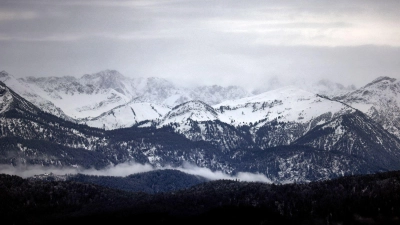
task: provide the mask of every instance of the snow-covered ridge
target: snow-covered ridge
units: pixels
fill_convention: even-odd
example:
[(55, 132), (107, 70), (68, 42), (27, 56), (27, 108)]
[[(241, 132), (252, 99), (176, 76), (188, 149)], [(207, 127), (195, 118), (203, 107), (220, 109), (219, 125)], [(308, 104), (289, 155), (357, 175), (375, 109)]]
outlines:
[(12, 75), (4, 71), (0, 72), (0, 80), (8, 86), (11, 89), (44, 111), (52, 114), (66, 120), (72, 120), (72, 118), (68, 116), (58, 107), (51, 101), (47, 100), (47, 99), (42, 97), (41, 91), (35, 89), (27, 83), (24, 82), (19, 79), (17, 79)]
[[(18, 95), (0, 82), (0, 111), (5, 112), (14, 106), (13, 114), (4, 114), (0, 119), (3, 143), (10, 145), (12, 153), (3, 157), (8, 162), (17, 159), (25, 164), (52, 165), (64, 166), (79, 165), (87, 166), (117, 164), (132, 160), (161, 167), (170, 164), (179, 166), (186, 161), (200, 166), (232, 173), (241, 169), (252, 172), (260, 172), (267, 175), (276, 174), (277, 179), (286, 180), (288, 175), (293, 180), (319, 172), (326, 178), (333, 175), (356, 172), (360, 169), (367, 172), (375, 171), (376, 166), (385, 169), (398, 169), (400, 164), (398, 160), (400, 141), (362, 113), (342, 103), (291, 86), (249, 97), (226, 101), (213, 107), (202, 101), (188, 101), (170, 109), (151, 103), (145, 103), (132, 100), (126, 104), (115, 107), (97, 117), (91, 117), (84, 122), (101, 128), (105, 123), (111, 126), (106, 129), (112, 129), (137, 124), (141, 126), (168, 125), (168, 129), (158, 129), (154, 127), (143, 130), (131, 129), (132, 133), (121, 130), (109, 132), (75, 124), (41, 113), (38, 108)], [(376, 93), (394, 94), (386, 89), (395, 90), (394, 82), (388, 86), (382, 80), (372, 90), (380, 90)], [(361, 90), (360, 94), (372, 98), (367, 90)], [(313, 148), (300, 148), (291, 144), (307, 145)], [(180, 135), (164, 134), (173, 130)], [(280, 147), (269, 151), (262, 151), (274, 146)], [(14, 137), (35, 142), (14, 140)], [(2, 78), (9, 77), (3, 73)], [(143, 122), (151, 119), (154, 122)], [(13, 117), (16, 113), (20, 118)], [(185, 141), (184, 137), (192, 141)], [(8, 139), (15, 142), (8, 143)]]
[[(185, 120), (204, 121), (218, 120), (235, 126), (256, 124), (259, 128), (269, 121), (307, 123), (322, 115), (333, 117), (352, 109), (339, 102), (345, 103), (365, 113), (400, 138), (400, 85), (396, 79), (387, 77), (380, 77), (358, 90), (325, 80), (312, 84), (298, 84), (272, 90), (254, 95), (237, 86), (222, 87), (217, 85), (196, 87), (191, 89), (177, 86), (163, 78), (129, 78), (114, 70), (106, 70), (98, 73), (84, 75), (79, 78), (70, 76), (60, 77), (30, 77), (17, 79), (4, 71), (0, 72), (0, 80), (17, 93), (41, 109), (64, 119), (81, 123), (85, 123), (91, 126), (112, 129), (123, 127), (129, 127), (147, 120), (158, 122), (163, 125), (173, 122), (178, 123), (180, 118)], [(332, 97), (333, 93), (340, 93), (352, 90), (335, 98), (338, 102), (316, 95), (316, 93)], [(170, 109), (176, 106), (180, 106), (180, 110), (192, 113), (179, 117), (175, 108), (167, 117)], [(200, 107), (186, 105), (185, 111), (182, 106), (191, 101), (200, 101), (209, 106), (207, 107), (197, 102)]]
[(125, 107), (129, 110), (131, 101), (138, 103), (148, 103), (166, 108), (170, 108), (188, 101), (195, 100), (205, 101), (209, 104), (215, 104), (230, 99), (235, 99), (251, 95), (242, 88), (234, 86), (224, 87), (215, 85), (211, 86), (203, 86), (191, 89), (179, 87), (164, 79), (155, 77), (145, 78), (130, 78), (125, 76), (114, 70), (106, 70), (93, 74), (86, 74), (79, 78), (70, 76), (60, 77), (29, 77), (17, 79), (3, 71), (0, 80), (3, 81), (18, 93), (39, 107), (48, 112), (67, 119), (72, 120), (86, 121), (93, 118), (98, 117), (118, 107), (120, 108)]
[(30, 102), (20, 96), (7, 86), (7, 85), (0, 81), (0, 114), (11, 110), (24, 111), (25, 111), (31, 114), (36, 114), (41, 111), (40, 110), (39, 108), (34, 105)]
[(368, 84), (363, 87), (373, 86), (374, 84), (381, 83), (386, 83), (386, 84), (390, 83), (394, 83), (396, 80), (397, 79), (393, 78), (381, 76), (382, 77), (379, 77), (374, 80)]
[(31, 77), (18, 79), (22, 82), (26, 83), (32, 87), (37, 94), (49, 101), (50, 101), (69, 116), (76, 119), (80, 119), (93, 116), (97, 116), (120, 105), (124, 104), (130, 101), (132, 96), (120, 92), (128, 92), (122, 89), (125, 82), (122, 75), (115, 71), (104, 71), (94, 75), (85, 75), (80, 79), (68, 76), (66, 77), (57, 77), (37, 78)]
[(389, 168), (393, 166), (398, 166), (397, 160), (400, 154), (400, 141), (374, 122), (368, 116), (357, 110), (356, 112), (340, 116), (329, 122), (317, 127), (296, 141), (296, 144), (307, 145), (328, 151), (340, 151), (350, 155), (360, 156), (368, 162), (377, 164), (381, 167)]
[(263, 121), (263, 123), (274, 120), (285, 122), (296, 122), (305, 123), (323, 114), (330, 113), (332, 118), (333, 117), (350, 110), (351, 108), (343, 104), (300, 89), (292, 86), (282, 88), (267, 92), (254, 96), (237, 100), (227, 101), (213, 107), (220, 112), (220, 117), (221, 121), (237, 125), (247, 125), (257, 123)]
[[(293, 86), (290, 86), (280, 89), (263, 93), (255, 96), (234, 100), (226, 101), (220, 104), (211, 107), (203, 102), (197, 101), (191, 101), (180, 105), (172, 109), (161, 121), (157, 127), (167, 126), (171, 126), (176, 132), (184, 135), (191, 140), (200, 140), (209, 141), (221, 146), (222, 150), (225, 151), (241, 146), (250, 146), (256, 142), (260, 148), (267, 148), (282, 145), (288, 145), (303, 135), (316, 126), (328, 122), (341, 115), (354, 112), (354, 109), (344, 104), (300, 89)], [(248, 127), (248, 134), (252, 137), (252, 142), (241, 135), (247, 132), (241, 129), (242, 125)]]
[(170, 108), (162, 106), (149, 103), (142, 103), (132, 102), (125, 105), (119, 106), (94, 118), (87, 118), (79, 121), (93, 127), (104, 128), (108, 130), (120, 128), (130, 127), (144, 121), (159, 121), (165, 113), (166, 114), (170, 109)]
[[(328, 113), (333, 116), (347, 109), (343, 104), (323, 98), (312, 93), (300, 89), (294, 86), (290, 86), (252, 96), (237, 87), (232, 86), (225, 88), (218, 86), (199, 87), (195, 89), (200, 92), (193, 92), (177, 88), (171, 83), (158, 78), (138, 79), (127, 78), (116, 71), (106, 71), (78, 78), (68, 77), (63, 77), (8, 79), (9, 83), (18, 88), (22, 86), (28, 87), (29, 92), (24, 92), (22, 88), (18, 89), (27, 96), (38, 96), (48, 102), (54, 103), (55, 108), (70, 115), (78, 121), (94, 127), (110, 129), (129, 127), (147, 120), (159, 121), (159, 127), (171, 123), (180, 123), (190, 119), (194, 121), (211, 121), (218, 120), (235, 126), (248, 125), (258, 123), (260, 127), (264, 123), (274, 120), (305, 123), (323, 114)], [(206, 96), (217, 96), (210, 102), (215, 102), (219, 99), (225, 99), (225, 101), (212, 107), (208, 104), (198, 100), (194, 101), (189, 99), (196, 95), (200, 98)], [(171, 110), (165, 102), (178, 102), (185, 101)]]
[(347, 94), (334, 98), (337, 100), (345, 103), (361, 111), (371, 117), (376, 122), (382, 125), (386, 130), (400, 138), (400, 82), (394, 78), (386, 77), (380, 77), (361, 88)]
[(160, 124), (161, 126), (166, 125), (172, 123), (179, 123), (186, 122), (188, 119), (196, 121), (208, 121), (219, 120), (218, 115), (216, 111), (212, 107), (201, 101), (191, 101), (184, 103), (175, 107), (165, 115)]
[[(333, 101), (315, 94), (305, 91), (293, 86), (290, 86), (253, 96), (239, 99), (226, 101), (217, 105), (211, 106), (201, 101), (189, 101), (181, 104), (171, 109), (165, 106), (148, 103), (144, 103), (133, 101), (131, 103), (119, 106), (96, 117), (80, 120), (90, 126), (109, 129), (113, 129), (132, 126), (146, 120), (160, 121), (158, 126), (162, 126), (174, 123), (180, 123), (185, 124), (188, 119), (199, 122), (219, 120), (228, 124), (236, 126), (245, 125), (254, 125), (257, 123), (259, 127), (268, 122), (275, 120), (286, 122), (307, 123), (323, 114), (328, 114), (331, 116), (327, 120), (344, 113), (352, 110), (351, 108), (339, 102)], [(142, 112), (140, 114), (132, 112)]]

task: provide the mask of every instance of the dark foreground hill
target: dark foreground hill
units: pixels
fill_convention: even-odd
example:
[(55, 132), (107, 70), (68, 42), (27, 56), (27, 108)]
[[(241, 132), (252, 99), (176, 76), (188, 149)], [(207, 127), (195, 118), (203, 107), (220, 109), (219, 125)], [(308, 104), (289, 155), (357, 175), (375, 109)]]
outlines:
[(66, 181), (73, 181), (83, 183), (93, 184), (118, 190), (134, 192), (143, 192), (151, 194), (162, 192), (167, 192), (185, 189), (201, 183), (209, 181), (209, 180), (203, 177), (189, 174), (177, 170), (169, 169), (165, 169), (133, 174), (125, 177), (111, 176), (104, 176), (80, 174), (68, 175), (63, 175), (61, 176), (52, 174), (36, 175), (28, 179), (32, 180), (55, 181), (65, 180)]
[(271, 184), (240, 182), (225, 180), (216, 181), (200, 184), (189, 189), (167, 193), (149, 194), (138, 192), (125, 192), (90, 184), (68, 181), (57, 181), (25, 180), (16, 176), (0, 175), (0, 213), (2, 224), (91, 224), (95, 223), (154, 224), (330, 224), (400, 224), (400, 171), (369, 175), (344, 177), (327, 181), (302, 184), (275, 185)]

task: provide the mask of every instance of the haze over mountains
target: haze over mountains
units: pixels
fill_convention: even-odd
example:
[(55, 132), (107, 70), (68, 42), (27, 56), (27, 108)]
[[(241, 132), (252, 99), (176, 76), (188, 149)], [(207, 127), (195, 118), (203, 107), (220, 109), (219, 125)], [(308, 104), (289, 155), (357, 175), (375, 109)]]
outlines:
[[(164, 79), (158, 78), (128, 78), (114, 70), (106, 70), (91, 75), (87, 74), (79, 78), (69, 76), (63, 77), (27, 77), (18, 79), (4, 71), (0, 72), (0, 80), (19, 94), (43, 110), (59, 117), (69, 120), (87, 124), (91, 126), (112, 129), (131, 126), (142, 121), (160, 119), (173, 107), (192, 100), (199, 100), (211, 106), (230, 100), (236, 100), (287, 86), (276, 78), (265, 84), (265, 90), (255, 90), (251, 93), (240, 87), (236, 86), (221, 87), (217, 85), (189, 88), (179, 87)], [(344, 93), (355, 89), (325, 80), (312, 84), (308, 84), (300, 81), (294, 84), (313, 93), (331, 96), (336, 96), (340, 93)]]
[(179, 167), (187, 163), (232, 175), (242, 172), (261, 173), (273, 182), (313, 181), (347, 175), (400, 169), (400, 145), (399, 82), (392, 78), (381, 77), (356, 90), (352, 87), (347, 87), (324, 80), (314, 85), (315, 92), (291, 85), (261, 93), (251, 93), (239, 87), (203, 86), (190, 89), (177, 86), (161, 78), (128, 78), (113, 70), (109, 70), (80, 77), (16, 78), (4, 71), (0, 73), (1, 89), (1, 130), (0, 147), (2, 151), (0, 164), (95, 168), (99, 169), (132, 161), (157, 167)]

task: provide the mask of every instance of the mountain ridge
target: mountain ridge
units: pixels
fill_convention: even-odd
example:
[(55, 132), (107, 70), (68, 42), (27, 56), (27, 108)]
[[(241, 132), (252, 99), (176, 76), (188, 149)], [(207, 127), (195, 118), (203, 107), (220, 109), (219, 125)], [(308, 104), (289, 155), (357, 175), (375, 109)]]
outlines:
[[(2, 85), (0, 102), (3, 112), (0, 116), (0, 151), (0, 162), (13, 165), (74, 166), (87, 168), (92, 166), (99, 169), (112, 165), (134, 161), (141, 164), (149, 164), (154, 167), (161, 168), (166, 166), (179, 167), (187, 163), (232, 175), (239, 172), (262, 173), (274, 182), (304, 182), (329, 178), (356, 173), (373, 173), (379, 171), (398, 169), (400, 163), (398, 138), (389, 133), (378, 121), (345, 103), (290, 86), (258, 95), (229, 101), (213, 106), (199, 100), (185, 102), (171, 109), (167, 108), (164, 115), (156, 105), (131, 100), (128, 108), (118, 106), (113, 108), (111, 112), (93, 120), (98, 128), (94, 128), (75, 122), (68, 121), (45, 112), (14, 92), (4, 84)], [(387, 91), (390, 80), (380, 79), (369, 88), (379, 84), (382, 90)], [(115, 118), (107, 122), (115, 124), (114, 129), (108, 130), (104, 121), (110, 118)], [(60, 86), (62, 92), (72, 90), (68, 85)], [(121, 121), (129, 122), (129, 118), (134, 118), (127, 128)], [(143, 116), (149, 116), (149, 112), (153, 112), (155, 119)], [(106, 93), (122, 94), (114, 90)]]
[(380, 77), (366, 85), (352, 92), (333, 98), (336, 100), (349, 105), (359, 110), (367, 115), (391, 133), (400, 138), (400, 82), (394, 78), (386, 77)]

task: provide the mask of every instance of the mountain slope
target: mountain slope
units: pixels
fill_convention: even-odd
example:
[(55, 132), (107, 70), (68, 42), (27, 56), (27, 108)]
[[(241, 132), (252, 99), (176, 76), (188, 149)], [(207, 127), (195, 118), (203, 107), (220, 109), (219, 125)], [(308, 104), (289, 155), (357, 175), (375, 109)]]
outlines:
[(27, 99), (27, 100), (35, 105), (44, 111), (50, 113), (66, 120), (68, 120), (72, 121), (73, 119), (66, 115), (60, 108), (55, 106), (51, 101), (45, 99), (36, 93), (29, 84), (20, 81), (10, 74), (4, 71), (0, 71), (0, 81), (7, 85), (9, 87), (20, 95)]
[(160, 123), (160, 126), (166, 125), (172, 123), (180, 123), (190, 119), (196, 121), (212, 121), (218, 119), (218, 115), (216, 111), (210, 106), (203, 102), (199, 101), (189, 101), (172, 108), (172, 110), (166, 114)]
[(328, 98), (310, 93), (292, 86), (287, 87), (250, 97), (234, 100), (227, 101), (212, 107), (203, 102), (197, 101), (188, 102), (175, 107), (160, 121), (158, 127), (169, 125), (173, 127), (176, 132), (184, 135), (191, 140), (202, 140), (211, 142), (223, 149), (228, 151), (237, 148), (246, 146), (249, 148), (256, 146), (264, 149), (281, 145), (288, 145), (302, 136), (317, 125), (327, 122), (340, 115), (346, 114), (354, 111), (354, 109), (342, 103), (328, 99)]
[(176, 134), (167, 128), (161, 129), (151, 128), (139, 128), (123, 129), (107, 132), (103, 130), (69, 122), (42, 111), (24, 99), (0, 82), (1, 92), (0, 103), (1, 107), (0, 122), (0, 148), (2, 153), (0, 159), (1, 163), (5, 164), (20, 165), (33, 164), (47, 166), (51, 165), (81, 167), (94, 167), (98, 169), (124, 162), (133, 161), (143, 164), (147, 163), (157, 167), (168, 166), (181, 166), (184, 161), (216, 170), (221, 169), (225, 171), (231, 170), (225, 162), (218, 160), (223, 158), (220, 151), (216, 151), (215, 147), (207, 143), (192, 142), (180, 135)]
[(395, 169), (400, 169), (400, 140), (395, 137), (362, 113), (358, 111), (353, 113), (340, 116), (331, 121), (316, 127), (305, 135), (297, 140), (295, 144), (307, 145), (310, 146), (328, 151), (338, 151), (361, 158), (372, 165), (392, 170)]
[(203, 102), (199, 101), (190, 101), (177, 106), (165, 115), (158, 125), (158, 127), (169, 126), (177, 133), (182, 134), (187, 138), (193, 141), (206, 141), (218, 147), (223, 151), (229, 151), (240, 147), (245, 148), (252, 148), (253, 144), (251, 137), (248, 131), (242, 130), (239, 128), (220, 121), (219, 118), (220, 114), (215, 109)]
[[(123, 107), (130, 108), (129, 104), (133, 101), (137, 103), (150, 103), (156, 105), (171, 107), (178, 105), (191, 100), (202, 100), (208, 102), (208, 104), (215, 104), (230, 99), (244, 97), (250, 94), (243, 89), (235, 86), (223, 87), (215, 85), (213, 86), (202, 86), (191, 89), (179, 87), (164, 79), (152, 77), (148, 78), (131, 78), (124, 76), (117, 71), (113, 70), (107, 70), (96, 73), (83, 75), (79, 78), (70, 76), (58, 77), (30, 77), (11, 80), (4, 78), (2, 80), (13, 87), (16, 92), (32, 101), (44, 110), (58, 116), (64, 115), (73, 119), (86, 120), (91, 118), (98, 117), (102, 114), (110, 111), (117, 107), (121, 108)], [(115, 123), (107, 127), (115, 127)], [(29, 87), (29, 92), (27, 92), (25, 87)], [(127, 127), (126, 123), (123, 127)]]
[(333, 101), (323, 97), (292, 86), (282, 88), (264, 93), (255, 96), (224, 102), (215, 106), (214, 107), (221, 112), (221, 120), (235, 125), (246, 124), (269, 121), (276, 119), (283, 122), (309, 122), (310, 120), (328, 112), (332, 112), (332, 117), (352, 109), (341, 103)]
[(68, 116), (75, 118), (83, 118), (91, 116), (97, 116), (106, 111), (110, 110), (115, 107), (121, 105), (130, 101), (132, 97), (128, 93), (127, 89), (122, 89), (126, 80), (122, 75), (115, 71), (105, 71), (107, 72), (91, 75), (86, 75), (79, 79), (72, 77), (53, 77), (39, 78), (31, 77), (19, 79), (21, 82), (26, 83), (33, 87), (37, 94), (50, 101), (55, 105), (63, 110)]
[(144, 103), (130, 102), (130, 103), (116, 107), (111, 110), (100, 115), (94, 118), (87, 118), (79, 120), (80, 123), (84, 123), (89, 126), (93, 127), (102, 128), (109, 130), (113, 129), (131, 127), (145, 121), (159, 121), (170, 109), (166, 107), (149, 103)]
[[(175, 107), (161, 119), (159, 126), (147, 126), (150, 122), (139, 122), (133, 127), (108, 131), (66, 121), (44, 112), (18, 95), (5, 85), (1, 83), (0, 96), (0, 135), (1, 163), (14, 165), (21, 164), (49, 165), (83, 167), (87, 168), (92, 166), (98, 169), (111, 165), (133, 161), (158, 167), (178, 167), (187, 163), (232, 175), (239, 172), (263, 173), (276, 182), (295, 181), (308, 181), (333, 178), (344, 174), (361, 173), (369, 173), (382, 170), (398, 169), (399, 141), (366, 116), (347, 105), (296, 88), (290, 87), (235, 101), (230, 101), (214, 108), (201, 101), (190, 101)], [(139, 109), (131, 109), (127, 112), (117, 107), (113, 113), (123, 115), (127, 113), (134, 115), (139, 113)]]
[(3, 82), (0, 82), (0, 114), (4, 114), (10, 111), (17, 110), (25, 111), (29, 112), (33, 114), (37, 114), (40, 110), (35, 106), (29, 102), (25, 101), (18, 95), (7, 87)]
[(400, 138), (400, 82), (393, 78), (385, 77), (380, 77), (361, 88), (347, 94), (334, 98), (337, 100), (345, 103), (363, 112), (386, 129), (386, 130)]
[[(0, 118), (0, 137), (1, 161), (5, 164), (36, 164), (49, 165), (70, 166), (78, 164), (87, 167), (93, 166), (104, 167), (111, 162), (100, 153), (88, 153), (83, 151), (93, 151), (107, 145), (107, 141), (101, 138), (104, 136), (103, 131), (85, 126), (66, 121), (50, 114), (44, 112), (34, 105), (27, 101), (7, 87), (4, 83), (0, 82), (0, 105), (1, 109)], [(84, 155), (91, 155), (91, 157), (80, 158)]]
[(237, 100), (227, 101), (213, 107), (220, 113), (219, 119), (224, 122), (236, 126), (246, 125), (249, 126), (255, 143), (262, 148), (267, 148), (282, 145), (288, 145), (295, 140), (317, 125), (328, 121), (339, 115), (346, 114), (355, 110), (350, 107), (341, 103), (297, 88), (293, 86), (287, 87), (267, 92), (254, 96)]

